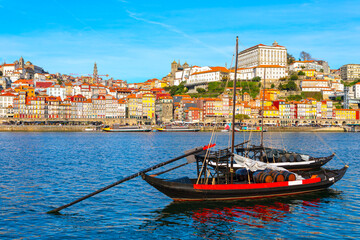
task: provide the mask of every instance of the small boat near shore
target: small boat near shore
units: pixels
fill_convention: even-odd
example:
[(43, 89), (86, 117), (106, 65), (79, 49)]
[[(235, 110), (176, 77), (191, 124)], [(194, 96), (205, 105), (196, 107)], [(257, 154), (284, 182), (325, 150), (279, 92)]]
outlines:
[(156, 128), (157, 131), (162, 132), (197, 132), (201, 130), (198, 128), (190, 128), (187, 126), (167, 126), (163, 128)]
[(116, 127), (112, 126), (114, 127), (106, 127), (102, 129), (103, 131), (108, 132), (150, 132), (151, 130), (152, 129), (148, 129), (137, 126), (128, 126), (120, 127)]

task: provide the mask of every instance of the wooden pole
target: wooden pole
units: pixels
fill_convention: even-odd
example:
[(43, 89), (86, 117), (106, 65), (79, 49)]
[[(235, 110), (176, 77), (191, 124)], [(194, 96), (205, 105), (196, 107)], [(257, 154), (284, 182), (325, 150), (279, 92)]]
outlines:
[[(232, 134), (231, 149), (231, 153), (234, 153), (234, 149), (235, 133), (235, 122), (236, 104), (236, 83), (237, 77), (238, 59), (238, 35), (236, 38), (236, 45), (235, 64), (235, 70), (233, 88), (233, 106), (232, 125)], [(234, 157), (232, 154), (231, 158), (230, 175), (231, 181), (230, 179), (232, 185), (233, 182), (233, 170)]]
[(89, 194), (78, 199), (70, 203), (57, 208), (47, 212), (48, 213), (57, 213), (63, 209), (64, 209), (77, 203), (82, 201), (95, 195), (111, 188), (119, 184), (137, 177), (145, 173), (153, 170), (158, 168), (176, 161), (193, 154), (195, 154), (202, 151), (215, 146), (215, 144), (211, 145), (208, 145), (204, 147), (198, 147), (187, 153), (178, 157), (172, 159), (165, 162), (163, 162), (153, 166), (134, 174), (129, 176), (109, 185)]

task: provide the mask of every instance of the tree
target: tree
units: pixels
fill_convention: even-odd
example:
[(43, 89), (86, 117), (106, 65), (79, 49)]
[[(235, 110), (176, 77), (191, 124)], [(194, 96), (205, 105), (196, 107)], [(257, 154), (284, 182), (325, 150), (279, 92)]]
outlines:
[(298, 75), (293, 74), (292, 76), (291, 74), (290, 80), (298, 80)]
[(0, 72), (0, 76), (3, 76), (3, 72), (1, 70)]
[(198, 93), (204, 93), (207, 91), (203, 88), (198, 88), (196, 89)]
[(298, 74), (298, 76), (305, 76), (305, 73), (303, 71), (299, 71)]
[(261, 81), (261, 77), (257, 76), (253, 78), (252, 77), (252, 81), (256, 82), (260, 82)]
[(271, 88), (275, 88), (275, 84), (271, 84)]
[(292, 64), (295, 60), (295, 58), (293, 57), (294, 56), (288, 53), (287, 54), (287, 61), (288, 65)]
[(321, 70), (319, 71), (323, 73), (324, 71), (324, 69), (319, 69)]
[(241, 121), (245, 119), (250, 119), (250, 117), (248, 115), (244, 114), (236, 114), (235, 117), (236, 120), (240, 120)]
[(287, 90), (294, 91), (296, 91), (298, 89), (296, 83), (293, 81), (289, 81), (287, 85)]
[(303, 59), (303, 61), (310, 60), (311, 60), (311, 55), (308, 53), (304, 51), (300, 52), (300, 59)]

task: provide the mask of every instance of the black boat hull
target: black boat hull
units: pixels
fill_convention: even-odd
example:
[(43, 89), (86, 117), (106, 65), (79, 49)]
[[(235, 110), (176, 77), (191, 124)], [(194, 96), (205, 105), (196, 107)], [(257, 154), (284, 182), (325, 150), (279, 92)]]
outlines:
[(338, 170), (326, 170), (324, 174), (318, 171), (310, 174), (321, 174), (315, 179), (310, 176), (302, 182), (296, 181), (279, 183), (261, 184), (217, 184), (213, 185), (209, 184), (195, 184), (192, 182), (182, 182), (170, 181), (149, 176), (150, 175), (143, 174), (143, 179), (155, 188), (175, 201), (198, 201), (221, 200), (227, 200), (250, 199), (283, 196), (299, 194), (317, 191), (325, 189), (329, 187), (342, 178), (347, 169), (347, 166)]

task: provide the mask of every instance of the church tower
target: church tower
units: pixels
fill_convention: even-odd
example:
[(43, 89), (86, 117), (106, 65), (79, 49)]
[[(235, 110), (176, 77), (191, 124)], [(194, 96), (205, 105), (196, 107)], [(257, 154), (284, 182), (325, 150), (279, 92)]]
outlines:
[(93, 81), (94, 83), (98, 83), (98, 74), (97, 65), (95, 61), (94, 65), (93, 76)]
[(24, 68), (24, 60), (22, 56), (19, 60), (19, 66), (20, 68)]

